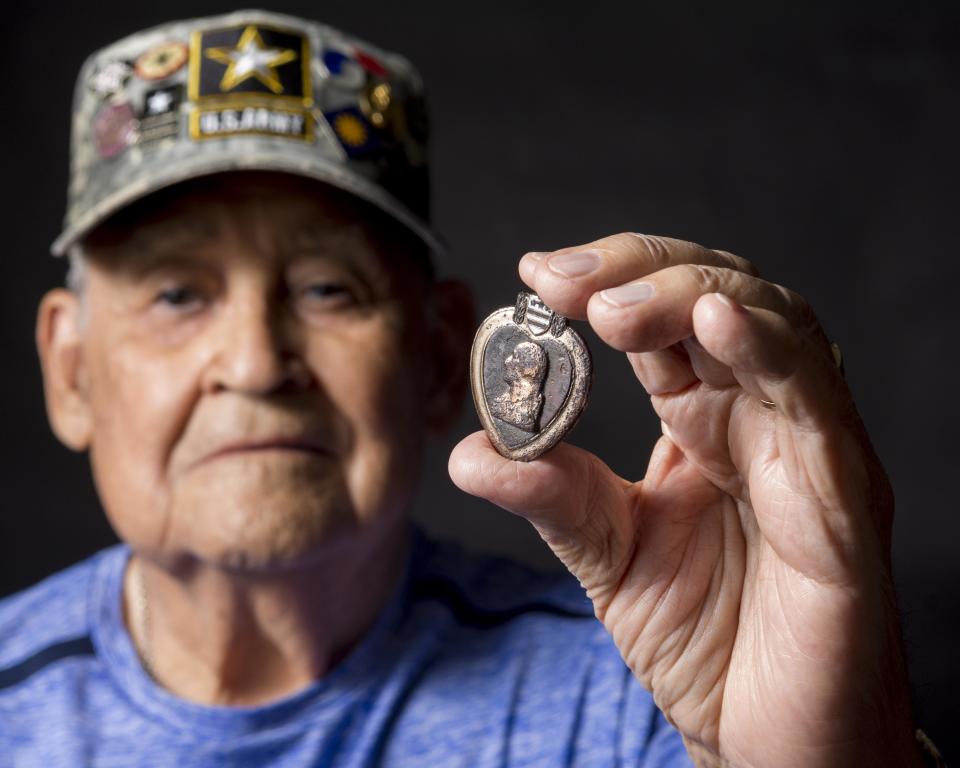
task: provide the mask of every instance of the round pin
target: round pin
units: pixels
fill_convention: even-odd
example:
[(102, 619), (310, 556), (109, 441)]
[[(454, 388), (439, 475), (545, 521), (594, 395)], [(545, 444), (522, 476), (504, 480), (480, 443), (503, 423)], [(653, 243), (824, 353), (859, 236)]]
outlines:
[(377, 128), (384, 128), (388, 121), (387, 117), (392, 101), (392, 94), (390, 85), (385, 82), (372, 81), (365, 86), (360, 102), (361, 110), (373, 126)]
[(333, 119), (333, 127), (337, 135), (343, 143), (354, 149), (364, 146), (368, 142), (369, 132), (359, 117), (347, 111), (343, 111)]
[(186, 63), (188, 56), (188, 49), (185, 44), (177, 42), (164, 42), (149, 49), (138, 58), (135, 63), (136, 74), (142, 79), (150, 81), (163, 79), (171, 75), (181, 68)]
[(581, 336), (567, 324), (567, 320), (549, 308), (536, 294), (521, 292), (514, 306), (499, 309), (486, 318), (477, 331), (471, 354), (471, 378), (473, 397), (481, 423), (497, 451), (511, 460), (531, 461), (553, 448), (575, 425), (587, 404), (592, 378), (592, 364), (589, 350)]

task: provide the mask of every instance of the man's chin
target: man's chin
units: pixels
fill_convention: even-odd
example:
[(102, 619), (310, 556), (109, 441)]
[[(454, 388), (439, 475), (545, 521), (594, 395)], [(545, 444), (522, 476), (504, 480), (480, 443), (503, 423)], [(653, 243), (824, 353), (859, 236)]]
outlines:
[(260, 524), (245, 532), (207, 542), (198, 541), (191, 548), (192, 557), (208, 566), (251, 577), (272, 575), (300, 569), (320, 562), (356, 535), (359, 527), (355, 521), (343, 519), (337, 521), (327, 520), (321, 525), (312, 520), (300, 525), (286, 523), (272, 528)]
[(322, 485), (303, 485), (293, 490), (281, 488), (255, 488), (242, 484), (228, 491), (224, 489), (216, 498), (183, 498), (185, 514), (174, 513), (176, 531), (175, 541), (195, 559), (211, 566), (252, 575), (299, 568), (316, 560), (361, 531), (361, 522), (353, 506), (345, 495)]

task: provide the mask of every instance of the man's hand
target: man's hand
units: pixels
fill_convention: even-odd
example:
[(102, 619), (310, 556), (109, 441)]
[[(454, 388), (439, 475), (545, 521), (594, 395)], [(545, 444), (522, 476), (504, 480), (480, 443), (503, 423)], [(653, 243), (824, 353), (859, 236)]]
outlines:
[[(451, 454), (450, 473), (458, 486), (527, 518), (585, 588), (625, 660), (704, 765), (765, 766), (913, 765), (916, 757), (890, 577), (891, 490), (813, 312), (800, 296), (761, 279), (749, 262), (731, 254), (663, 238), (623, 233), (582, 247), (523, 257), (520, 276), (556, 312), (588, 322), (603, 341), (625, 353), (664, 427), (643, 479), (635, 482), (618, 477), (594, 455), (564, 444), (531, 464), (510, 462), (495, 452), (482, 432), (467, 437)], [(624, 402), (640, 402), (634, 393), (624, 393)]]

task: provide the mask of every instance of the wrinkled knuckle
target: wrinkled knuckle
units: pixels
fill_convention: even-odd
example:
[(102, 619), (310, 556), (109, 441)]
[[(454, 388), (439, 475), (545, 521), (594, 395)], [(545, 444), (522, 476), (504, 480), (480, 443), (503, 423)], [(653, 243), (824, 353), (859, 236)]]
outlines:
[(637, 240), (645, 236), (631, 232), (621, 232), (605, 238), (605, 242), (615, 246), (620, 247), (628, 251), (633, 250), (637, 245)]
[(731, 268), (754, 277), (760, 277), (760, 271), (753, 263), (748, 260), (729, 251), (714, 249), (714, 252), (728, 262)]
[(804, 311), (803, 306), (805, 303), (801, 296), (790, 289), (778, 283), (769, 283), (773, 290), (774, 300), (774, 310), (792, 319), (800, 319)]
[(825, 340), (826, 337), (820, 325), (818, 317), (810, 304), (804, 300), (801, 299), (799, 303), (799, 315), (802, 329), (809, 335), (819, 340)]
[(682, 271), (685, 281), (691, 283), (698, 293), (702, 294), (714, 292), (722, 288), (721, 281), (718, 272), (715, 268), (706, 265), (698, 264), (687, 264), (680, 267)]
[(816, 314), (812, 307), (804, 297), (792, 290), (780, 285), (776, 285), (785, 308), (800, 330), (815, 334), (820, 325)]
[(636, 256), (639, 246), (637, 241), (639, 236), (633, 233), (627, 232), (622, 232), (610, 236), (603, 239), (600, 243), (603, 247), (608, 248), (617, 253), (632, 256)]
[(622, 235), (629, 244), (630, 249), (635, 257), (649, 264), (653, 270), (658, 270), (667, 266), (670, 261), (670, 249), (667, 239), (659, 236), (639, 233), (625, 233)]

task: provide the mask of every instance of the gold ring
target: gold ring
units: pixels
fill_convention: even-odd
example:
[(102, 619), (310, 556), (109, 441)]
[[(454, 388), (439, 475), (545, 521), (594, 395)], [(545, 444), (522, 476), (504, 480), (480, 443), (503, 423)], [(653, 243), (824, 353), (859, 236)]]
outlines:
[(839, 370), (842, 377), (845, 377), (845, 373), (843, 361), (843, 358), (840, 347), (836, 342), (832, 342), (830, 346), (831, 351), (835, 365)]

